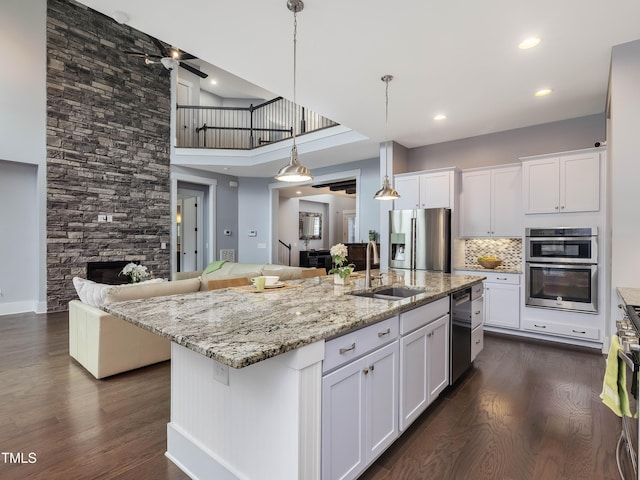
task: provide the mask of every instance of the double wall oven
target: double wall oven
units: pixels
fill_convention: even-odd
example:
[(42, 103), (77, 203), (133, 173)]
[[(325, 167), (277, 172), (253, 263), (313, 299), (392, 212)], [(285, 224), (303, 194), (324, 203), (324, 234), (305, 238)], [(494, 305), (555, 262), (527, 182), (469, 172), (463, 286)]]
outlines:
[(585, 227), (579, 228), (564, 227), (560, 228), (526, 228), (525, 264), (526, 305), (530, 306), (591, 313), (597, 313), (598, 283), (598, 247), (596, 227)]

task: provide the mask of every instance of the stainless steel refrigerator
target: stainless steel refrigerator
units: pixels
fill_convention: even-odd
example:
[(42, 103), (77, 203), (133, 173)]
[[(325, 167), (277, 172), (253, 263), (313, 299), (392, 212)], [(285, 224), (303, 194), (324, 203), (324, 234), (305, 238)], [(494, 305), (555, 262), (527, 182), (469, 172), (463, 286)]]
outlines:
[(449, 273), (451, 271), (450, 210), (442, 208), (436, 209), (394, 210), (389, 212), (389, 267), (393, 268), (438, 271)]

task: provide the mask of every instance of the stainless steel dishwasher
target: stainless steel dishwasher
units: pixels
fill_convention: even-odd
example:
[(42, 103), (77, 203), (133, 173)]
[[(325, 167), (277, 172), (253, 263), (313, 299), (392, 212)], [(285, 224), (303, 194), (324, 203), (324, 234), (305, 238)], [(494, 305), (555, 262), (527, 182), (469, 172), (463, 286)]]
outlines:
[(453, 385), (460, 377), (471, 365), (471, 356), (472, 308), (472, 290), (470, 287), (451, 294), (451, 310), (450, 347), (450, 385)]

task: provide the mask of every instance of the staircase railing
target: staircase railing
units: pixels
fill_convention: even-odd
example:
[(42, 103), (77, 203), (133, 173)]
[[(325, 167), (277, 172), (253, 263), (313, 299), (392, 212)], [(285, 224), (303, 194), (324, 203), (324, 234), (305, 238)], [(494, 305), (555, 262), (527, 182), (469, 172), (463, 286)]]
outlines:
[[(177, 105), (176, 125), (177, 147), (186, 148), (237, 149), (247, 150), (291, 138), (295, 126), (296, 136), (337, 125), (337, 123), (305, 108), (281, 97), (278, 97), (255, 106), (252, 104), (248, 107), (222, 107)], [(300, 119), (300, 123), (294, 126), (296, 118)]]
[(282, 265), (284, 264), (284, 257), (287, 256), (287, 261), (286, 265), (291, 266), (291, 248), (292, 248), (291, 244), (285, 244), (282, 240), (278, 240), (279, 244), (278, 249), (278, 263)]

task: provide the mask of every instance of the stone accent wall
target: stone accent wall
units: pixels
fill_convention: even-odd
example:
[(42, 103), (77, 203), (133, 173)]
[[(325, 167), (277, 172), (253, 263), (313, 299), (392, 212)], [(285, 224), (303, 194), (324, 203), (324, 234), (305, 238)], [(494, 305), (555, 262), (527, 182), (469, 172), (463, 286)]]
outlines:
[[(137, 260), (151, 270), (155, 277), (168, 277), (170, 249), (161, 249), (161, 241), (170, 245), (170, 77), (161, 65), (145, 65), (142, 59), (124, 54), (123, 49), (156, 53), (156, 48), (146, 35), (77, 3), (67, 0), (48, 0), (47, 31), (47, 185), (47, 255), (48, 311), (66, 310), (68, 301), (77, 297), (71, 280), (75, 276), (85, 277), (87, 261)], [(112, 223), (98, 222), (98, 215), (113, 215)]]

